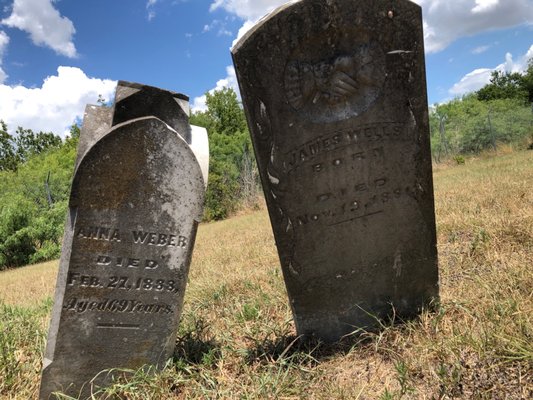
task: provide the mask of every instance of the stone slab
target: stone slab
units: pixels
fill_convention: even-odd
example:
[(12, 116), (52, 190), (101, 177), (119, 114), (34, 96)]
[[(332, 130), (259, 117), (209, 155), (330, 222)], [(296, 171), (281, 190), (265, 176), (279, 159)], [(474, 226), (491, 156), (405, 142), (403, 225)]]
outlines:
[(110, 127), (105, 134), (101, 133), (98, 122), (106, 120), (107, 110), (89, 108), (82, 135), (85, 145), (78, 160), (72, 187), (53, 311), (44, 362), (40, 393), (40, 399), (53, 398), (52, 393), (56, 391), (86, 399), (94, 388), (107, 385), (117, 373), (103, 373), (92, 379), (103, 370), (117, 368), (135, 369), (147, 365), (161, 367), (172, 355), (197, 227), (202, 216), (205, 187), (201, 168), (191, 148), (180, 135), (165, 122), (155, 117), (141, 117)]
[(412, 317), (438, 298), (438, 272), (421, 9), (413, 2), (402, 0), (300, 0), (283, 6), (264, 18), (233, 47), (232, 54), (289, 297), (298, 333), (328, 341), (334, 341), (359, 329), (375, 329), (380, 319)]

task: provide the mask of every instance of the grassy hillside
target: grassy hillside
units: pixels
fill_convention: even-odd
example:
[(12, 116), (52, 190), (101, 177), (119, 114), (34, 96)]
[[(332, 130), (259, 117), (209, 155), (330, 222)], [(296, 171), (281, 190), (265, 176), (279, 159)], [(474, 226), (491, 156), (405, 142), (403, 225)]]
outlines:
[[(528, 151), (491, 158), (468, 160), (465, 165), (439, 167), (435, 172), (435, 189), (442, 302), (438, 311), (403, 325), (385, 326), (380, 334), (365, 334), (332, 346), (302, 343), (296, 338), (267, 213), (263, 210), (221, 222), (202, 225), (199, 230), (175, 355), (164, 372), (154, 377), (140, 373), (108, 390), (109, 398), (142, 399), (201, 399), (205, 398), (288, 399), (533, 399), (533, 152)], [(35, 399), (57, 264), (53, 262), (0, 273), (0, 399)]]

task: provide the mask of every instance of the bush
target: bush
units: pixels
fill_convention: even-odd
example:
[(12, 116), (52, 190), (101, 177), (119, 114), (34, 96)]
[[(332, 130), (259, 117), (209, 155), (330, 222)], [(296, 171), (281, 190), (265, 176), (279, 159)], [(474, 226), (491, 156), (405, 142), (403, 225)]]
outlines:
[(30, 257), (35, 251), (35, 247), (32, 238), (31, 231), (29, 227), (33, 212), (32, 205), (28, 202), (21, 198), (18, 199), (3, 207), (0, 212), (0, 269), (7, 267), (15, 267), (25, 265), (29, 263)]
[(251, 142), (245, 120), (244, 113), (238, 102), (236, 94), (232, 89), (224, 88), (223, 90), (206, 94), (208, 111), (194, 113), (191, 117), (191, 124), (205, 127), (208, 131), (210, 151), (210, 168), (204, 215), (204, 221), (218, 220), (226, 218), (232, 214), (241, 204), (249, 201), (248, 197), (258, 192), (254, 189), (258, 184), (258, 175), (255, 167), (255, 160), (251, 151)]
[(217, 173), (209, 173), (209, 182), (206, 197), (204, 212), (204, 220), (207, 221), (226, 219), (237, 207), (237, 194), (238, 186), (235, 181), (228, 177)]
[(455, 99), (446, 104), (438, 105), (430, 112), (431, 145), (433, 157), (437, 162), (441, 161), (441, 156), (452, 157), (457, 154), (477, 154), (488, 149), (496, 150), (499, 144), (508, 144), (518, 148), (525, 148), (533, 134), (533, 116), (530, 108), (517, 99), (496, 99), (488, 101), (481, 101), (474, 95), (469, 95), (459, 99)]
[(47, 147), (26, 153), (27, 160), (17, 165), (16, 171), (10, 170), (0, 170), (0, 186), (2, 190), (0, 194), (0, 270), (11, 267), (15, 267), (56, 258), (60, 255), (61, 241), (76, 153), (77, 139), (73, 138), (59, 145), (52, 135), (46, 136), (40, 135), (54, 142)]

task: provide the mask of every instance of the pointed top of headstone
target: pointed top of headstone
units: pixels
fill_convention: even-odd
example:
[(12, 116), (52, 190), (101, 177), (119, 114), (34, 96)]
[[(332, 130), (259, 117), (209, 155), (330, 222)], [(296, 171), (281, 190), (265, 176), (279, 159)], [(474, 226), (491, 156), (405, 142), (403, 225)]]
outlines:
[(302, 0), (291, 0), (279, 6), (270, 12), (266, 14), (253, 26), (238, 40), (234, 44), (231, 49), (232, 53), (236, 52), (242, 44), (246, 42), (248, 38), (254, 34), (258, 30), (262, 27), (262, 25), (270, 19), (290, 8), (296, 3), (302, 2)]

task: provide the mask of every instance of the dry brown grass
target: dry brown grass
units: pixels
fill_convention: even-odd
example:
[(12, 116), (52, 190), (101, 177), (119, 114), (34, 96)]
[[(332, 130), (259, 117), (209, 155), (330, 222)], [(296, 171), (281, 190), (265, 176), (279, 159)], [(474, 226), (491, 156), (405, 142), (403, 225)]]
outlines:
[(59, 261), (52, 261), (6, 271), (0, 272), (0, 301), (10, 305), (21, 306), (30, 306), (38, 304), (45, 298), (52, 295), (55, 287)]
[[(435, 174), (435, 188), (441, 285), (441, 305), (434, 314), (425, 313), (417, 320), (384, 328), (379, 334), (367, 334), (330, 346), (301, 342), (296, 339), (268, 216), (264, 210), (244, 214), (226, 221), (202, 225), (199, 229), (175, 357), (163, 372), (155, 376), (139, 373), (109, 390), (107, 395), (130, 399), (303, 399), (531, 399), (533, 393), (533, 153), (518, 152), (497, 157), (468, 160), (466, 165), (439, 167)], [(0, 293), (5, 302), (30, 310), (27, 317), (0, 319), (9, 322), (24, 334), (32, 319), (46, 321), (48, 306), (34, 306), (52, 293), (54, 263), (0, 273)], [(34, 335), (34, 344), (21, 344), (23, 355), (14, 355), (12, 359), (24, 357), (34, 366), (19, 373), (10, 386), (0, 384), (0, 398), (25, 399), (34, 397), (39, 377), (35, 351), (23, 350), (44, 345), (41, 332)]]

